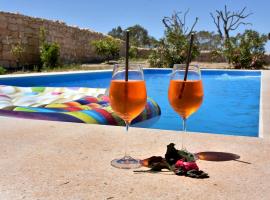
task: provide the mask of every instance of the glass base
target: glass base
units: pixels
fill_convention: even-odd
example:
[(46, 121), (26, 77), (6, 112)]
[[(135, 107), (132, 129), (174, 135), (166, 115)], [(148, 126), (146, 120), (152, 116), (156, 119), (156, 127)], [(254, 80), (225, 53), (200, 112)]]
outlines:
[(135, 169), (141, 167), (141, 165), (140, 160), (136, 159), (133, 158), (129, 156), (126, 156), (120, 159), (115, 159), (111, 161), (111, 165), (114, 167), (122, 169)]

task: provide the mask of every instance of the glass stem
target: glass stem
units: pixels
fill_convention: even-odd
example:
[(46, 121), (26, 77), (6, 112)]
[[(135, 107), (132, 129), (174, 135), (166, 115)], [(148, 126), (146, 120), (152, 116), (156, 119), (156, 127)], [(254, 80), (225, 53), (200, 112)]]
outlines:
[(127, 138), (128, 136), (129, 122), (125, 121), (126, 128), (126, 132), (124, 141), (125, 143), (124, 144), (125, 148), (124, 146), (125, 152), (125, 158), (129, 156), (128, 152), (127, 151), (127, 143), (128, 139)]
[(183, 127), (182, 140), (181, 145), (182, 143), (182, 148), (184, 151), (185, 147), (184, 144), (184, 140), (186, 133), (186, 120), (187, 119), (183, 118)]

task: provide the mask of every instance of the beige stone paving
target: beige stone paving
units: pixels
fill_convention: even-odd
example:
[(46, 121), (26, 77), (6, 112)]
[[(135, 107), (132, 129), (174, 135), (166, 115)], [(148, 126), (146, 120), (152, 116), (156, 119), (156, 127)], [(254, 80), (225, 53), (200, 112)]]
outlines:
[[(199, 166), (210, 174), (210, 179), (201, 180), (174, 176), (169, 173), (159, 174), (136, 174), (131, 170), (119, 170), (110, 166), (111, 159), (122, 156), (124, 148), (123, 140), (124, 134), (124, 128), (120, 127), (39, 121), (19, 119), (12, 119), (1, 117), (0, 122), (1, 126), (0, 139), (0, 199), (48, 199), (52, 200), (59, 199), (106, 199), (113, 197), (112, 199), (270, 199), (270, 162), (269, 158), (270, 146), (269, 140), (258, 138), (217, 135), (211, 134), (189, 134), (186, 141), (189, 150), (196, 152), (210, 151), (235, 153), (240, 156), (240, 161), (212, 162), (208, 161), (198, 161)], [(171, 142), (179, 143), (181, 134), (174, 131), (166, 131), (146, 129), (130, 128), (128, 148), (132, 155), (139, 158), (144, 158), (154, 155), (164, 155), (166, 145)]]

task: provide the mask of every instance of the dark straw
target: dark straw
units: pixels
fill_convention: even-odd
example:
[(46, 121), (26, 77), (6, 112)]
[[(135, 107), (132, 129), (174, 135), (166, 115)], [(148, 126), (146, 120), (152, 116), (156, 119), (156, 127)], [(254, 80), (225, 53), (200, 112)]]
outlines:
[(192, 33), (191, 36), (189, 47), (188, 54), (186, 62), (186, 66), (184, 78), (184, 81), (186, 81), (188, 73), (189, 65), (191, 61), (191, 55), (192, 49), (194, 38), (194, 33)]
[(128, 77), (129, 63), (129, 30), (126, 30), (126, 45), (125, 60), (125, 81), (128, 81)]
[(191, 57), (192, 49), (194, 38), (194, 33), (192, 33), (191, 36), (190, 42), (189, 46), (187, 59), (186, 61), (186, 65), (184, 77), (184, 82), (181, 88), (180, 94), (179, 95), (179, 99), (183, 98), (182, 97), (182, 95), (184, 91), (185, 85), (187, 78), (189, 67), (189, 65), (191, 61)]

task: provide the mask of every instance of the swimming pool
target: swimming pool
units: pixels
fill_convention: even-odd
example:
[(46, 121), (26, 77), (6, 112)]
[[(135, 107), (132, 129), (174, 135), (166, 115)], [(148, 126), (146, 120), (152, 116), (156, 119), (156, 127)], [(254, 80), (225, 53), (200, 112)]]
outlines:
[[(259, 127), (259, 113), (260, 93), (261, 71), (209, 70), (202, 70), (202, 77), (204, 88), (204, 100), (200, 109), (188, 119), (187, 123), (188, 131), (213, 133), (220, 134), (251, 136), (258, 137)], [(0, 79), (0, 84), (6, 85), (23, 86), (30, 86), (71, 87), (96, 87), (105, 88), (109, 87), (112, 71), (103, 71), (101, 72), (75, 73), (35, 76), (29, 77), (30, 76), (11, 78), (4, 78)], [(169, 69), (146, 69), (144, 70), (147, 87), (148, 96), (151, 97), (160, 105), (162, 113), (159, 120), (150, 127), (153, 128), (169, 130), (181, 130), (182, 123), (180, 118), (173, 110), (170, 106), (167, 97), (167, 92), (171, 70)]]

